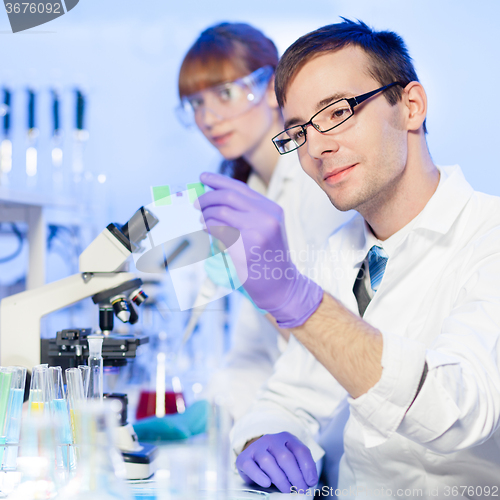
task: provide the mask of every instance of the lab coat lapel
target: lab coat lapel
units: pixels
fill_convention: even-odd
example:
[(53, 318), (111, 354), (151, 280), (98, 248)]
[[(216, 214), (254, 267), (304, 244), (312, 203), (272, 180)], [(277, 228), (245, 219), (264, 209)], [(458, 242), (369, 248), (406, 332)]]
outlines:
[(324, 289), (331, 293), (336, 298), (342, 302), (345, 307), (358, 314), (357, 302), (353, 292), (353, 285), (362, 263), (368, 251), (364, 230), (364, 219), (357, 213), (346, 225), (341, 227), (330, 237), (328, 247), (328, 258), (330, 262), (324, 263), (321, 272), (321, 283)]
[(290, 154), (280, 156), (280, 157), (274, 171), (269, 184), (267, 193), (267, 197), (272, 200), (279, 200), (283, 193), (287, 181), (294, 178), (297, 172), (300, 167), (296, 157), (294, 157), (295, 152)]
[[(454, 224), (458, 216), (472, 196), (474, 190), (466, 181), (458, 167), (450, 167), (446, 169), (448, 177), (438, 189), (419, 216), (406, 238), (402, 240), (389, 259), (381, 286), (365, 312), (364, 319), (381, 330), (411, 338), (417, 338), (422, 341), (431, 342), (438, 332), (426, 332), (424, 340), (422, 329), (426, 316), (424, 312), (432, 306), (431, 302), (440, 282), (446, 274), (450, 258), (450, 250), (460, 238), (462, 229)], [(401, 310), (400, 304), (405, 304), (405, 309)], [(429, 306), (422, 307), (426, 300)]]

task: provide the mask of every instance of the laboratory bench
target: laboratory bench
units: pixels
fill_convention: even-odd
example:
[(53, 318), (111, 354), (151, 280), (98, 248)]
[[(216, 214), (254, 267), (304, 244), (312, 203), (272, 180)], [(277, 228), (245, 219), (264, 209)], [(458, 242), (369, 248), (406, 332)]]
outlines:
[[(153, 477), (144, 480), (126, 481), (133, 500), (214, 500), (218, 497), (208, 493), (200, 483), (204, 474), (199, 471), (203, 469), (202, 463), (206, 460), (208, 450), (207, 445), (207, 438), (203, 435), (186, 440), (167, 443), (160, 445), (157, 459), (158, 471)], [(282, 494), (275, 489), (255, 488), (249, 487), (233, 469), (229, 468), (226, 472), (227, 488), (228, 495), (223, 500), (274, 500), (297, 497), (297, 494)], [(2, 496), (1, 487), (13, 480), (13, 473), (0, 472), (0, 498), (7, 500), (12, 496)], [(165, 469), (170, 471), (167, 485), (163, 479)], [(55, 496), (55, 500), (61, 497)], [(8, 480), (6, 474), (10, 475)]]
[[(163, 467), (169, 467), (172, 473), (181, 475), (183, 481), (190, 481), (189, 467), (200, 463), (206, 456), (208, 452), (207, 447), (207, 440), (206, 436), (196, 436), (185, 441), (180, 441), (163, 444), (159, 446), (158, 464), (160, 476)], [(235, 470), (230, 468), (226, 471), (227, 487), (229, 492), (233, 491), (234, 493), (228, 495), (226, 500), (251, 500), (252, 496), (245, 497), (237, 495), (237, 490), (249, 490), (264, 493), (263, 495), (255, 494), (254, 500), (274, 500), (297, 497), (297, 494), (284, 494), (279, 492), (274, 488), (252, 488), (246, 484)], [(131, 481), (129, 483), (134, 495), (134, 499), (149, 500), (161, 500), (169, 498), (160, 496), (156, 498), (154, 494), (157, 485), (154, 475), (152, 479), (140, 481)], [(173, 496), (171, 500), (176, 500), (178, 497)], [(206, 498), (201, 494), (200, 500)]]

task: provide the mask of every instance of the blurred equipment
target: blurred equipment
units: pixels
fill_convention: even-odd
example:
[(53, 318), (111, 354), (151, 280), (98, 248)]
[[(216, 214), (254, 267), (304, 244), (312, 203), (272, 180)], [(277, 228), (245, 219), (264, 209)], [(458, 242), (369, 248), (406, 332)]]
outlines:
[[(137, 321), (137, 314), (132, 303), (139, 304), (146, 299), (140, 288), (142, 281), (127, 271), (126, 263), (132, 253), (141, 251), (140, 243), (158, 222), (157, 218), (142, 206), (125, 225), (109, 224), (82, 253), (79, 258), (79, 273), (55, 282), (5, 298), (0, 305), (0, 365), (23, 365), (29, 368), (39, 363), (41, 358), (40, 339), (40, 321), (43, 316), (68, 306), (88, 297), (93, 297), (94, 301), (104, 308), (111, 306), (121, 320), (132, 322)], [(101, 327), (104, 334), (109, 334), (110, 318), (111, 314), (108, 310), (103, 316)], [(129, 314), (125, 314), (125, 303)]]
[(57, 89), (51, 89), (52, 105), (51, 107), (52, 111), (52, 149), (51, 153), (52, 165), (52, 180), (54, 192), (58, 193), (62, 192), (64, 186), (63, 169), (62, 171), (63, 159), (63, 153), (62, 144), (63, 140), (62, 133), (60, 115), (61, 117), (61, 108), (60, 95)]
[[(65, 367), (78, 367), (83, 371), (87, 371), (91, 369), (85, 365), (81, 366), (85, 358), (89, 357), (89, 347), (88, 338), (91, 334), (91, 329), (65, 329), (57, 333), (56, 339), (42, 339), (42, 361), (52, 365), (58, 364)], [(102, 337), (103, 342), (102, 355), (106, 365), (119, 366), (125, 364), (126, 360), (136, 357), (137, 347), (148, 342), (148, 338), (144, 337), (129, 335), (107, 335)], [(89, 374), (87, 374), (87, 391), (89, 382)]]
[(190, 317), (184, 331), (182, 341), (178, 351), (180, 351), (190, 338), (196, 327), (206, 307), (210, 301), (215, 295), (218, 285), (213, 282), (210, 278), (206, 278), (204, 281), (196, 298), (194, 304)]
[(132, 425), (127, 421), (128, 411), (128, 399), (126, 394), (116, 393), (103, 395), (105, 400), (118, 400), (121, 404), (121, 410), (117, 415), (117, 425), (115, 429), (114, 443), (121, 452), (125, 463), (126, 474), (126, 478), (130, 480), (149, 478), (156, 471), (156, 464), (155, 460), (158, 453), (157, 447), (153, 445), (144, 443), (140, 443)]
[(22, 367), (0, 367), (0, 470), (15, 470), (17, 457), (17, 446), (15, 446), (19, 441), (21, 425), (22, 408), (25, 389), (26, 373), (26, 369)]
[(165, 416), (160, 418), (155, 416), (145, 418), (134, 423), (134, 428), (139, 440), (158, 442), (164, 442), (185, 439), (206, 432), (210, 414), (210, 403), (205, 400), (199, 400), (187, 407), (184, 413), (177, 413)]
[(79, 425), (76, 426), (76, 437), (75, 441), (78, 452), (78, 463), (75, 473), (70, 480), (60, 491), (58, 498), (77, 500), (101, 499), (106, 500), (131, 500), (131, 495), (124, 480), (127, 476), (122, 458), (114, 445), (114, 438), (116, 411), (113, 402), (107, 402), (89, 401), (77, 408)]
[(103, 400), (103, 361), (102, 352), (103, 338), (101, 338), (94, 336), (88, 338), (89, 352), (88, 365), (90, 369), (89, 380), (89, 388), (88, 397), (92, 399)]
[(182, 387), (179, 377), (175, 376), (171, 378), (171, 387), (166, 387), (165, 378), (165, 373), (163, 373), (163, 391), (157, 386), (157, 391), (142, 390), (140, 395), (136, 413), (136, 419), (139, 420), (155, 415), (158, 417), (162, 417), (168, 414), (184, 413), (186, 410), (186, 405), (183, 394)]
[(27, 91), (28, 95), (27, 132), (27, 142), (28, 146), (26, 150), (26, 171), (28, 187), (34, 187), (36, 184), (36, 180), (38, 169), (38, 162), (37, 141), (39, 133), (36, 127), (36, 107), (37, 95), (33, 89), (29, 88)]
[(84, 146), (89, 137), (89, 133), (85, 128), (86, 97), (81, 89), (75, 89), (75, 124), (73, 150), (73, 166), (72, 164), (73, 181), (77, 184), (81, 182), (83, 177), (84, 171), (83, 156)]
[(11, 99), (12, 95), (10, 89), (4, 87), (3, 92), (3, 103), (0, 109), (0, 116), (3, 117), (3, 138), (0, 144), (0, 159), (1, 185), (8, 185), (9, 181), (8, 176), (12, 169), (12, 143), (10, 134), (11, 130)]

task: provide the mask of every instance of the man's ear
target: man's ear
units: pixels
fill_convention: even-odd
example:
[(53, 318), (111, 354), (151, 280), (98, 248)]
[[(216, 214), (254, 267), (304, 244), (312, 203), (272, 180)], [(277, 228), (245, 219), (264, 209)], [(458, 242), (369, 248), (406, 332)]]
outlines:
[(275, 82), (275, 76), (273, 75), (270, 80), (267, 88), (266, 91), (265, 97), (270, 108), (279, 108), (278, 103), (276, 97), (274, 86)]
[(422, 85), (416, 81), (411, 82), (405, 87), (403, 95), (403, 101), (406, 107), (406, 113), (407, 129), (416, 131), (421, 127), (426, 117), (427, 111), (427, 99), (425, 91)]

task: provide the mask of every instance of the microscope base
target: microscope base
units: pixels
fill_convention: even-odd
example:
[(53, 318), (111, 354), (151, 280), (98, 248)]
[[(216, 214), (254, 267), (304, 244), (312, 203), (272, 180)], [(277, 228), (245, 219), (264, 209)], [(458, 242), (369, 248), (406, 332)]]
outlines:
[(122, 455), (125, 463), (126, 475), (126, 479), (131, 480), (146, 479), (152, 476), (156, 472), (157, 466), (156, 459), (158, 452), (158, 448), (152, 444), (140, 443), (141, 449), (140, 451), (122, 451)]

